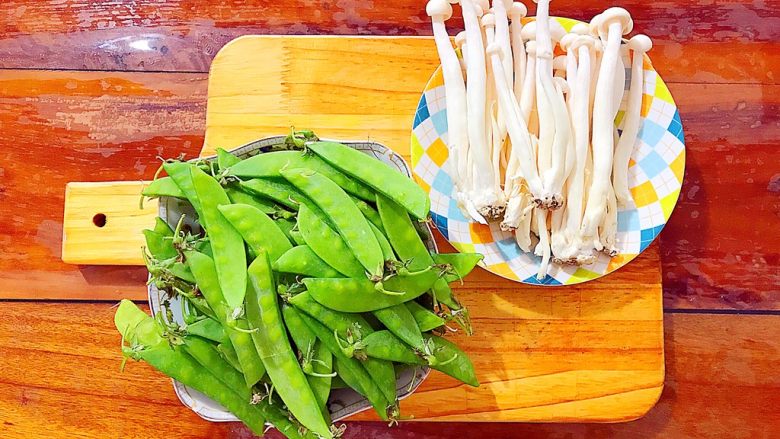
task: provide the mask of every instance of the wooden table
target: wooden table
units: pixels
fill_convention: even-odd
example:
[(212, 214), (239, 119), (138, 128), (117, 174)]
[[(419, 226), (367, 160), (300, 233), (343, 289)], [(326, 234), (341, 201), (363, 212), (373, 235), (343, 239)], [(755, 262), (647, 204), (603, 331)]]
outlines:
[[(243, 1), (87, 2), (8, 0), (0, 4), (0, 187), (0, 298), (11, 299), (0, 304), (0, 430), (4, 437), (250, 437), (240, 425), (216, 425), (201, 421), (176, 400), (166, 380), (142, 365), (134, 365), (118, 379), (118, 342), (110, 322), (112, 300), (143, 288), (143, 268), (64, 265), (60, 260), (62, 201), (66, 181), (147, 180), (155, 172), (155, 157), (197, 153), (203, 141), (207, 70), (216, 51), (233, 37), (251, 33), (425, 35), (431, 33), (420, 1), (400, 0), (389, 2), (262, 1), (250, 6)], [(678, 102), (685, 126), (688, 151), (686, 179), (677, 210), (659, 240), (664, 272), (667, 383), (658, 406), (641, 420), (615, 425), (406, 423), (388, 432), (382, 424), (352, 423), (346, 437), (507, 437), (773, 437), (780, 435), (780, 235), (777, 230), (780, 207), (780, 102), (780, 33), (776, 22), (780, 1), (750, 2), (673, 1), (654, 4), (635, 0), (620, 2), (634, 14), (636, 28), (654, 38), (653, 60)], [(559, 0), (553, 4), (555, 13), (585, 20), (597, 13), (602, 3)], [(89, 290), (104, 293), (106, 303), (44, 301)], [(13, 301), (32, 293), (42, 301)]]

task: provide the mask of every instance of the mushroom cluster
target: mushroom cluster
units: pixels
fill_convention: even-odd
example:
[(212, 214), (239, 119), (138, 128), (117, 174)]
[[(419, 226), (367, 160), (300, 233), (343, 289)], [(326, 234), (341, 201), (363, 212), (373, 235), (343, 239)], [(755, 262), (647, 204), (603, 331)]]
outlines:
[[(639, 131), (643, 91), (643, 62), (653, 43), (644, 34), (624, 39), (634, 28), (630, 14), (624, 8), (612, 7), (593, 18), (589, 24), (576, 24), (568, 34), (557, 20), (549, 18), (549, 0), (537, 0), (536, 20), (524, 20), (528, 10), (523, 3), (503, 0), (467, 0), (430, 0), (425, 10), (431, 19), (445, 85), (448, 130), (449, 172), (455, 184), (455, 198), (466, 217), (483, 224), (499, 221), (501, 230), (513, 232), (519, 248), (543, 257), (537, 277), (543, 280), (551, 263), (585, 265), (595, 262), (597, 251), (616, 256), (617, 209), (633, 203), (628, 184), (629, 160)], [(451, 42), (445, 23), (453, 14), (452, 4), (460, 4), (465, 29)], [(621, 133), (614, 122), (624, 95), (626, 68), (623, 59), (628, 51), (631, 75)]]

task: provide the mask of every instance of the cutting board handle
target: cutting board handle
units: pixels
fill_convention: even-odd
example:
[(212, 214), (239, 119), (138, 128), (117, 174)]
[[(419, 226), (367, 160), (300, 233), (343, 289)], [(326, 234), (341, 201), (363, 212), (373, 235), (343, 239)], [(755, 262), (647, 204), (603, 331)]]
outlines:
[(66, 185), (63, 224), (62, 261), (73, 264), (112, 265), (144, 265), (141, 250), (144, 244), (143, 229), (153, 228), (158, 211), (158, 200), (144, 199), (143, 209), (140, 205), (141, 191), (148, 182), (71, 182)]

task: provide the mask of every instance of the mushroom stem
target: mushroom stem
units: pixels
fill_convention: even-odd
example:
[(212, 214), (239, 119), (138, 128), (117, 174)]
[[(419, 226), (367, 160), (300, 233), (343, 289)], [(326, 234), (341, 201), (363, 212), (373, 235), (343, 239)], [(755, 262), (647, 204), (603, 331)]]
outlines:
[(537, 280), (541, 281), (546, 277), (548, 270), (551, 257), (550, 237), (547, 225), (547, 215), (548, 211), (540, 208), (535, 208), (535, 219), (539, 234), (539, 242), (536, 247), (535, 254), (542, 257), (542, 260), (537, 273)]
[(522, 3), (514, 2), (509, 11), (509, 17), (511, 18), (510, 27), (510, 43), (512, 51), (514, 66), (513, 70), (514, 72), (513, 89), (516, 99), (520, 102), (526, 68), (527, 58), (522, 36), (522, 18), (527, 15), (527, 8)]
[(632, 69), (628, 100), (624, 118), (623, 130), (617, 145), (614, 157), (613, 170), (613, 184), (618, 206), (625, 207), (631, 203), (632, 198), (628, 185), (628, 167), (631, 154), (637, 137), (640, 124), (644, 82), (644, 74), (643, 67), (644, 55), (653, 46), (651, 41), (646, 35), (635, 35), (629, 42), (629, 48), (633, 49)]

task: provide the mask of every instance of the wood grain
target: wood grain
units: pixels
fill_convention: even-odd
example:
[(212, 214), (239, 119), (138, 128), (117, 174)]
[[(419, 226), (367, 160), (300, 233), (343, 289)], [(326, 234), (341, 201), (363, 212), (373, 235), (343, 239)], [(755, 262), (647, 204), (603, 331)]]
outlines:
[[(141, 0), (132, 2), (105, 0), (85, 2), (6, 0), (0, 6), (0, 68), (45, 68), (66, 69), (206, 72), (212, 59), (221, 47), (238, 36), (249, 34), (431, 35), (429, 19), (424, 12), (424, 1), (400, 0), (389, 2), (330, 2), (322, 0), (254, 1)], [(660, 70), (669, 82), (744, 83), (777, 83), (780, 66), (779, 24), (776, 12), (780, 6), (778, 0), (713, 2), (709, 0), (652, 2), (624, 0), (619, 3), (633, 14), (636, 30), (655, 38), (655, 53), (668, 61)], [(601, 3), (564, 0), (553, 4), (553, 14), (587, 21), (607, 6)], [(458, 18), (452, 22), (452, 35), (462, 29)], [(533, 3), (526, 2), (533, 16)]]
[[(15, 334), (11, 337), (0, 337), (0, 410), (5, 438), (35, 437), (43, 434), (87, 438), (251, 438), (239, 424), (213, 424), (200, 419), (178, 402), (168, 379), (141, 363), (128, 363), (126, 370), (120, 374), (119, 336), (112, 325), (113, 308), (108, 304), (88, 304), (5, 302), (0, 323), (0, 334)], [(780, 434), (780, 417), (775, 409), (780, 401), (780, 378), (775, 372), (780, 366), (780, 329), (774, 316), (666, 314), (665, 318), (668, 377), (659, 403), (646, 417), (630, 423), (605, 425), (569, 424), (405, 423), (390, 432), (383, 423), (349, 423), (347, 439), (384, 436), (424, 438), (470, 437), (535, 438), (639, 438), (662, 437), (685, 438), (771, 438)], [(437, 393), (431, 389), (451, 383), (434, 372), (421, 391), (404, 402), (405, 412), (425, 414), (438, 410), (435, 405), (452, 405), (462, 389), (439, 390), (439, 395), (447, 399), (432, 399)], [(557, 349), (557, 340), (548, 337), (543, 329), (539, 328), (514, 349), (526, 352), (527, 359), (508, 370), (515, 375), (532, 376), (544, 349)], [(474, 402), (488, 408), (502, 402), (476, 398)], [(487, 333), (470, 343), (470, 350), (486, 341)], [(546, 396), (527, 392), (521, 398), (541, 400)], [(538, 322), (531, 315), (522, 325), (530, 329)], [(588, 342), (593, 350), (604, 349), (597, 338)], [(590, 354), (587, 350), (574, 354), (576, 362)], [(613, 388), (620, 385), (618, 380), (604, 384)], [(482, 358), (481, 349), (471, 354)], [(597, 389), (590, 396), (605, 393)]]

